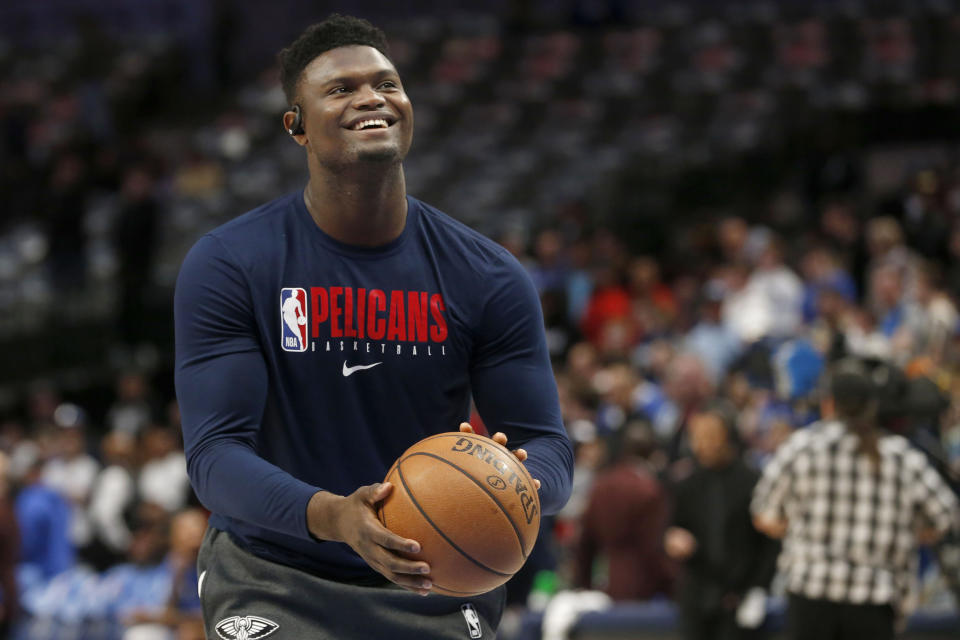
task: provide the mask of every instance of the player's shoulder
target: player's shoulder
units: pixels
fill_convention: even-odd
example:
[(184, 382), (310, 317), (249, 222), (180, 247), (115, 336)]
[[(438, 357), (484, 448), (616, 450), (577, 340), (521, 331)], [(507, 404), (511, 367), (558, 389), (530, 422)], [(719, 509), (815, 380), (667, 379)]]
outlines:
[(240, 215), (212, 229), (199, 238), (188, 253), (186, 262), (204, 261), (213, 258), (236, 264), (261, 261), (265, 255), (278, 250), (279, 246), (275, 239), (282, 235), (288, 219), (294, 211), (293, 200), (299, 193), (291, 193), (272, 200)]
[(522, 267), (509, 251), (493, 240), (435, 207), (408, 195), (411, 203), (418, 207), (421, 227), (429, 239), (437, 242), (446, 250), (475, 265), (481, 265), (488, 268), (493, 264), (504, 266), (509, 268)]
[(275, 244), (269, 240), (276, 236), (266, 235), (270, 230), (283, 226), (287, 217), (294, 212), (294, 199), (300, 196), (300, 192), (296, 191), (279, 197), (242, 214), (210, 231), (208, 235), (215, 237), (227, 244), (244, 243)]

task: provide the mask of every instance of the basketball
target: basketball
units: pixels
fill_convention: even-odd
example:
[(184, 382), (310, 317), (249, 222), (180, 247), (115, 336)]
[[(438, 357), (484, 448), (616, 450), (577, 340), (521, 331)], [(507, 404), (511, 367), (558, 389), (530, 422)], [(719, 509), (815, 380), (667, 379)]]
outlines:
[(427, 437), (406, 450), (392, 466), (385, 479), (395, 487), (378, 509), (379, 520), (395, 534), (419, 541), (422, 550), (416, 554), (404, 554), (409, 558), (427, 562), (430, 566), (434, 593), (460, 597), (481, 594), (500, 586), (522, 567), (537, 538), (540, 519), (540, 502), (533, 480), (525, 468), (508, 449), (488, 438), (474, 434), (451, 432)]

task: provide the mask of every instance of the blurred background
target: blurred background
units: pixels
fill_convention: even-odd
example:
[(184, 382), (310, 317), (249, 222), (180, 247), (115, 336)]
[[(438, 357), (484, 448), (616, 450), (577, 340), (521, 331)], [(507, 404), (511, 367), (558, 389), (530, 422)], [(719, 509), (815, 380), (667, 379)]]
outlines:
[[(960, 476), (960, 0), (905, 0), (882, 2), (611, 0), (370, 1), (366, 3), (233, 0), (5, 0), (0, 6), (0, 272), (0, 586), (4, 635), (40, 639), (200, 639), (194, 563), (206, 516), (187, 484), (172, 377), (172, 288), (184, 253), (203, 232), (307, 182), (303, 152), (281, 129), (282, 97), (274, 55), (309, 25), (335, 10), (360, 15), (385, 29), (416, 115), (415, 144), (405, 165), (409, 192), (501, 242), (526, 266), (540, 292), (565, 421), (577, 453), (573, 496), (562, 514), (546, 520), (536, 553), (511, 585), (502, 638), (672, 638), (677, 636), (676, 585), (683, 568), (661, 543), (676, 506), (675, 486), (700, 462), (687, 425), (721, 398), (730, 407), (743, 459), (759, 470), (784, 438), (818, 418), (818, 378), (828, 363), (852, 354), (869, 360), (883, 386), (882, 424), (913, 440), (957, 489)], [(919, 550), (919, 603), (906, 637), (953, 637), (959, 627), (960, 546)], [(641, 470), (635, 510), (621, 515), (597, 491), (625, 461)], [(783, 624), (783, 592), (771, 568), (765, 629), (774, 638)], [(635, 569), (614, 577), (624, 545)]]

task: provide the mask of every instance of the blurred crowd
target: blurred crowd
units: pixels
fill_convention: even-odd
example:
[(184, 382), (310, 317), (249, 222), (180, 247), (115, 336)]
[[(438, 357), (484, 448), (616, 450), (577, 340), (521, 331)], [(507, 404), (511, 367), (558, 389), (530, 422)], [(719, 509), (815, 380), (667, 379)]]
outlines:
[[(494, 236), (525, 265), (539, 290), (565, 421), (576, 450), (574, 494), (564, 511), (549, 522), (527, 571), (511, 584), (512, 603), (539, 603), (559, 587), (593, 587), (620, 601), (674, 596), (691, 541), (666, 533), (688, 509), (681, 496), (719, 458), (758, 471), (788, 435), (818, 419), (820, 374), (832, 363), (852, 354), (870, 362), (883, 393), (880, 420), (921, 448), (956, 489), (960, 479), (960, 153), (946, 131), (960, 99), (956, 2), (895, 3), (874, 13), (857, 3), (743, 3), (728, 9), (669, 2), (577, 3), (573, 15), (543, 17), (549, 3), (510, 3), (513, 14), (444, 21), (429, 16), (397, 21), (390, 31), (394, 55), (417, 112), (416, 142), (406, 166), (409, 192)], [(284, 103), (275, 68), (241, 72), (215, 37), (204, 54), (167, 33), (134, 38), (102, 17), (86, 20), (42, 50), (0, 45), (0, 188), (5, 196), (0, 226), (0, 340), (11, 362), (0, 374), (0, 448), (4, 473), (0, 549), (3, 620), (22, 610), (20, 633), (31, 638), (199, 638), (194, 561), (205, 519), (187, 483), (171, 384), (170, 290), (185, 250), (206, 230), (305, 182), (303, 154), (279, 129)], [(940, 606), (960, 576), (960, 554), (923, 553), (921, 605)], [(767, 560), (774, 549), (736, 570), (741, 594), (755, 582), (777, 584)], [(713, 549), (757, 545), (751, 529), (726, 538), (703, 532)], [(204, 75), (183, 72), (186, 60), (203, 56)], [(130, 356), (146, 343), (154, 348), (152, 360)], [(908, 125), (891, 116), (891, 108), (911, 114)]]
[[(697, 475), (735, 462), (758, 472), (785, 439), (819, 419), (822, 375), (836, 362), (853, 356), (868, 363), (879, 393), (878, 425), (904, 436), (925, 453), (955, 490), (960, 489), (960, 324), (955, 253), (960, 246), (960, 214), (947, 195), (954, 189), (937, 172), (925, 172), (903, 187), (902, 207), (884, 212), (863, 211), (857, 200), (827, 200), (802, 234), (787, 237), (774, 226), (731, 216), (696, 226), (675, 243), (695, 245), (684, 261), (631, 254), (616, 236), (574, 216), (536, 233), (528, 242), (502, 239), (525, 265), (540, 290), (565, 421), (577, 449), (573, 497), (554, 523), (554, 568), (560, 586), (600, 588), (619, 601), (675, 596), (692, 543), (666, 535), (672, 525), (710, 513), (709, 483)], [(730, 486), (740, 510), (738, 534), (732, 535), (728, 518), (709, 516), (699, 535), (724, 540), (717, 567), (728, 566), (738, 600), (753, 586), (772, 589), (776, 554), (749, 525), (748, 507), (753, 481), (748, 474)], [(960, 597), (960, 550), (954, 537), (945, 553), (923, 552), (919, 579), (922, 605), (954, 609), (951, 588)], [(914, 218), (940, 221), (945, 231), (932, 237), (929, 223), (915, 223)], [(691, 497), (690, 481), (699, 487), (700, 502)], [(955, 514), (955, 535), (960, 532), (960, 514)]]
[(196, 561), (208, 514), (195, 501), (187, 478), (176, 404), (158, 398), (145, 374), (131, 370), (117, 377), (115, 394), (102, 424), (92, 424), (86, 409), (63, 400), (56, 388), (43, 384), (30, 391), (23, 416), (0, 423), (0, 468), (4, 479), (2, 500), (6, 521), (16, 524), (3, 534), (2, 603), (5, 624), (17, 622), (10, 638), (58, 638), (203, 639), (199, 618)]
[[(577, 453), (573, 496), (562, 513), (550, 522), (524, 576), (511, 585), (511, 601), (524, 606), (555, 589), (576, 587), (600, 589), (618, 601), (676, 597), (691, 542), (667, 534), (676, 524), (698, 531), (699, 545), (716, 532), (714, 553), (723, 563), (740, 557), (738, 589), (775, 587), (773, 563), (777, 550), (749, 527), (718, 533), (709, 523), (726, 521), (695, 505), (703, 472), (738, 461), (744, 469), (760, 470), (780, 443), (818, 418), (821, 376), (832, 362), (854, 355), (870, 363), (883, 393), (879, 418), (885, 428), (907, 436), (957, 488), (960, 484), (960, 318), (957, 308), (958, 281), (950, 262), (933, 258), (960, 248), (956, 234), (947, 233), (927, 245), (922, 226), (912, 233), (907, 214), (927, 183), (923, 177), (905, 187), (903, 215), (862, 216), (850, 202), (831, 201), (822, 207), (818, 224), (789, 241), (774, 228), (727, 216), (696, 230), (699, 257), (685, 265), (631, 253), (614, 234), (573, 214), (525, 240), (515, 234), (499, 238), (526, 267), (540, 292), (565, 422)], [(147, 372), (127, 371), (117, 376), (109, 404), (94, 417), (50, 383), (34, 385), (0, 427), (6, 524), (0, 532), (5, 615), (19, 607), (30, 638), (199, 638), (195, 559), (206, 520), (187, 483), (176, 403)], [(944, 555), (927, 552), (922, 564), (920, 606), (952, 607), (948, 589), (957, 587), (960, 565), (943, 566)], [(744, 518), (753, 475), (740, 471), (732, 483)], [(946, 221), (954, 218), (949, 199), (925, 198)]]

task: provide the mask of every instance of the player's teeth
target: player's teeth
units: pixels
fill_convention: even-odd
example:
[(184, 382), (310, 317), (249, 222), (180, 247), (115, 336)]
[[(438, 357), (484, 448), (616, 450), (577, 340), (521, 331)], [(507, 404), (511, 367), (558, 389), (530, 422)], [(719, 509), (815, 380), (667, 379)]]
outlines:
[(376, 126), (385, 128), (389, 126), (389, 125), (385, 120), (381, 119), (374, 119), (376, 120), (363, 121), (355, 125), (355, 130), (361, 130), (367, 128), (371, 126)]

